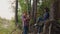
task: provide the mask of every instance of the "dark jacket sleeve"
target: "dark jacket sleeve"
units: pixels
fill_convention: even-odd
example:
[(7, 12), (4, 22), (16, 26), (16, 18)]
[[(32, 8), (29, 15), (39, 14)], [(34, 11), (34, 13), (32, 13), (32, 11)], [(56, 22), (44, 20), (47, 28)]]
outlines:
[(44, 14), (43, 19), (44, 20), (50, 19), (49, 18), (49, 13), (48, 12)]

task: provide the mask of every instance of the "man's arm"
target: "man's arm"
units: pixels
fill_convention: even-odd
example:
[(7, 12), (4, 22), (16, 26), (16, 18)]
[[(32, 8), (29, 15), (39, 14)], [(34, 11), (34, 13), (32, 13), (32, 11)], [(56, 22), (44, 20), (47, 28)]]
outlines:
[(43, 17), (43, 20), (45, 20), (49, 19), (49, 13), (45, 13)]

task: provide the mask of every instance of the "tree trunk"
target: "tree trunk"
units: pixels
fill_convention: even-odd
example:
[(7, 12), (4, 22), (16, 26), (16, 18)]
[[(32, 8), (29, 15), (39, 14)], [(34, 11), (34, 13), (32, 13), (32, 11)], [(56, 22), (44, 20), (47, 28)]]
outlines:
[(52, 0), (54, 1), (50, 0), (52, 1), (51, 4), (51, 13), (54, 13), (50, 15), (53, 15), (54, 19), (58, 20), (59, 18), (60, 20), (60, 0)]
[[(36, 23), (36, 19), (37, 7), (37, 0), (33, 0), (33, 9), (32, 13), (33, 23)], [(33, 32), (36, 34), (37, 34), (37, 30), (35, 29), (36, 31)]]
[(18, 0), (16, 0), (16, 4), (15, 13), (15, 23), (17, 26), (18, 22)]
[(28, 13), (30, 16), (31, 8), (31, 0), (29, 0), (28, 3)]
[(36, 19), (37, 7), (37, 0), (33, 0), (33, 6), (32, 17), (33, 17), (34, 23), (36, 23)]

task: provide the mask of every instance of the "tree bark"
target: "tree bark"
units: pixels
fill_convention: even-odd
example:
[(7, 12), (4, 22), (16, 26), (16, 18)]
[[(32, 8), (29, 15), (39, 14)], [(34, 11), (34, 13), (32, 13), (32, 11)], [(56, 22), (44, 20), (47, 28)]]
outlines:
[(51, 8), (53, 8), (51, 12), (51, 13), (55, 14), (53, 15), (54, 19), (58, 20), (59, 18), (60, 20), (60, 0), (53, 0), (52, 4), (51, 2), (52, 6)]

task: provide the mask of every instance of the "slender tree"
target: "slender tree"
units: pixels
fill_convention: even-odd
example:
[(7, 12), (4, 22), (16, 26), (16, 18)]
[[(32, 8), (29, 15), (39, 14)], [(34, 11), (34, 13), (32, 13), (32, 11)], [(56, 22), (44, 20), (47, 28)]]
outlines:
[(16, 0), (16, 4), (15, 13), (15, 22), (17, 26), (18, 23), (18, 0)]
[(33, 7), (32, 16), (34, 20), (34, 23), (36, 23), (36, 19), (37, 7), (37, 0), (33, 0)]

